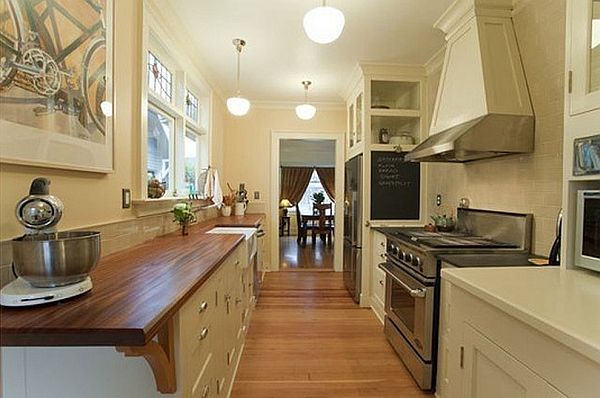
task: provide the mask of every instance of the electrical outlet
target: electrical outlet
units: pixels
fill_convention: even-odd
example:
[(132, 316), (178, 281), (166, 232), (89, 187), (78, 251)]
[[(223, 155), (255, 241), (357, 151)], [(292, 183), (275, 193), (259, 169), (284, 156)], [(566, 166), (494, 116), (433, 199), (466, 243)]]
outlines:
[(122, 208), (125, 209), (126, 209), (131, 207), (131, 193), (130, 189), (124, 188), (122, 190)]
[(441, 194), (437, 194), (436, 199), (436, 204), (438, 207), (442, 205), (442, 196)]
[(254, 198), (255, 200), (259, 200), (260, 198), (260, 192), (258, 191), (254, 191)]

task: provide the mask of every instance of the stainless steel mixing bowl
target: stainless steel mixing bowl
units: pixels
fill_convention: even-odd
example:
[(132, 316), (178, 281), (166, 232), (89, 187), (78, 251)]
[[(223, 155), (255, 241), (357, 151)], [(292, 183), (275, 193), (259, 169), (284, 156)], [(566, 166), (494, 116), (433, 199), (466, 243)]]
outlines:
[(76, 283), (85, 279), (100, 259), (100, 232), (66, 232), (26, 235), (12, 240), (13, 260), (14, 268), (17, 275), (36, 287), (56, 287)]

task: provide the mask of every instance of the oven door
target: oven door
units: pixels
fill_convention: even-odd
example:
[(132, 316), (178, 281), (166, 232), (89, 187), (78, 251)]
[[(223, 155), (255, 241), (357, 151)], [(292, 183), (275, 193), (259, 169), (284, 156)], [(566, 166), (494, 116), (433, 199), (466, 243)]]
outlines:
[(434, 285), (427, 285), (418, 280), (400, 266), (387, 261), (379, 266), (386, 274), (386, 288), (385, 311), (388, 317), (400, 331), (413, 348), (424, 361), (432, 361), (432, 343), (434, 300)]

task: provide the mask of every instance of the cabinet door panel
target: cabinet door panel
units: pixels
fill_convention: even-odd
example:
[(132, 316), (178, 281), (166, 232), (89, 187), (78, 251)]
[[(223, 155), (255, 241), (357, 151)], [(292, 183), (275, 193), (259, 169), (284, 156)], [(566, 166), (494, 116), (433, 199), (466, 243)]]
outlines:
[(504, 398), (508, 397), (515, 398), (547, 398), (550, 391), (548, 383), (498, 346), (467, 324), (464, 324), (464, 349), (463, 398)]
[(600, 108), (600, 0), (570, 0), (570, 25), (571, 32), (570, 49), (571, 79), (570, 112), (573, 115), (593, 110)]

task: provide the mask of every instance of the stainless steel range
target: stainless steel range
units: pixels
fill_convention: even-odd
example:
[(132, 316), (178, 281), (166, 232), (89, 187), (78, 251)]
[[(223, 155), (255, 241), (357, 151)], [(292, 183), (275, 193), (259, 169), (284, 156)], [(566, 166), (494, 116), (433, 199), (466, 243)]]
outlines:
[(378, 266), (386, 273), (385, 325), (384, 329), (386, 336), (422, 389), (429, 390), (435, 387), (435, 376), (437, 349), (437, 334), (439, 306), (439, 278), (441, 265), (440, 256), (445, 254), (476, 253), (502, 254), (529, 253), (531, 240), (532, 215), (520, 214), (471, 209), (458, 209), (456, 232), (446, 233), (436, 233), (426, 232), (421, 228), (384, 228), (379, 230), (387, 235), (386, 261)]

